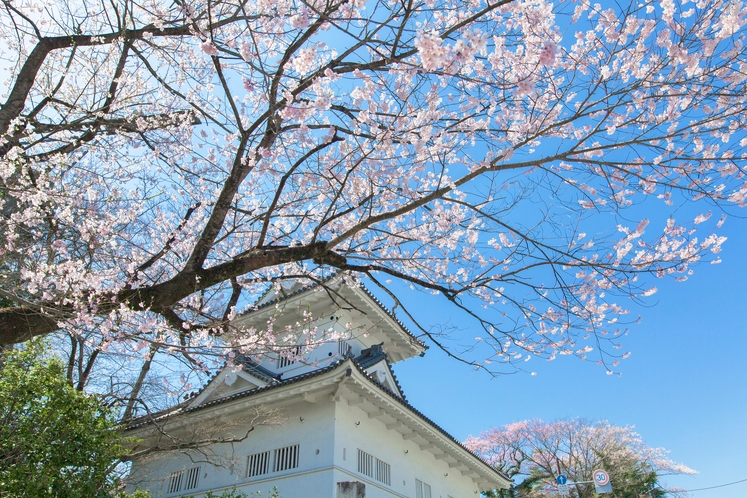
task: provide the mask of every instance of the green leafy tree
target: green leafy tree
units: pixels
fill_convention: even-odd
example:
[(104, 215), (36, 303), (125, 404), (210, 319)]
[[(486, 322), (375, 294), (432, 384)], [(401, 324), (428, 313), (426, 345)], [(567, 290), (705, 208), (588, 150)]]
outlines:
[[(242, 491), (237, 490), (235, 488), (223, 491), (222, 493), (218, 495), (209, 490), (203, 497), (205, 498), (263, 498), (264, 496), (261, 491), (256, 491), (249, 495)], [(279, 493), (276, 487), (273, 487), (268, 493), (266, 498), (281, 498)], [(148, 498), (147, 496), (142, 498)]]
[(117, 486), (115, 467), (124, 452), (123, 441), (111, 412), (97, 397), (76, 390), (67, 382), (63, 363), (57, 358), (48, 356), (45, 343), (31, 341), (21, 350), (4, 351), (0, 371), (0, 496), (15, 497), (53, 496), (57, 497), (108, 496)]

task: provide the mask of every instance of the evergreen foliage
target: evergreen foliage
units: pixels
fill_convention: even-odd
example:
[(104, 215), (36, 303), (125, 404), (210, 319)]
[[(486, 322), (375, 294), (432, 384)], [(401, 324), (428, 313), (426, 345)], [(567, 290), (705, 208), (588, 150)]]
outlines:
[(0, 369), (0, 496), (7, 497), (87, 497), (108, 496), (118, 482), (113, 476), (114, 467), (124, 452), (123, 441), (111, 412), (96, 396), (75, 390), (66, 380), (64, 365), (58, 358), (48, 356), (47, 347), (43, 342), (30, 341), (20, 350), (12, 350), (4, 352)]

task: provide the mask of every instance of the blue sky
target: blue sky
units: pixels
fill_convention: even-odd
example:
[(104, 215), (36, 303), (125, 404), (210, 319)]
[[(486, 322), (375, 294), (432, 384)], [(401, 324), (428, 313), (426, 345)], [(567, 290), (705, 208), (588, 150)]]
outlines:
[[(505, 423), (532, 418), (551, 420), (566, 417), (583, 417), (608, 420), (616, 425), (632, 425), (648, 444), (670, 449), (669, 457), (700, 472), (697, 476), (672, 476), (664, 478), (664, 483), (690, 490), (720, 485), (747, 478), (747, 365), (743, 359), (747, 348), (747, 324), (744, 313), (747, 294), (747, 221), (730, 217), (722, 229), (729, 238), (721, 254), (723, 262), (719, 265), (701, 264), (686, 283), (657, 279), (658, 292), (648, 308), (633, 309), (643, 316), (641, 324), (632, 326), (623, 346), (633, 354), (619, 366), (622, 376), (606, 375), (602, 367), (570, 357), (562, 357), (552, 362), (539, 361), (531, 365), (537, 376), (522, 373), (494, 378), (459, 364), (432, 347), (425, 356), (395, 365), (395, 371), (411, 403), (459, 439)], [(747, 481), (736, 485), (690, 493), (693, 498), (744, 498), (747, 494)], [(421, 306), (428, 306), (428, 299), (422, 299)]]

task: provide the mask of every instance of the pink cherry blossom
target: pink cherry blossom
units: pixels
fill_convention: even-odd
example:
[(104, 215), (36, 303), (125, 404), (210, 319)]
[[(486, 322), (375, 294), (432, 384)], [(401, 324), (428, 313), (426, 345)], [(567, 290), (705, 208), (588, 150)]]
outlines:
[[(323, 283), (334, 271), (351, 285), (370, 284), (401, 318), (426, 335), (435, 328), (427, 311), (407, 308), (398, 293), (409, 286), (445, 298), (460, 321), (480, 335), (437, 343), (466, 345), (449, 352), (490, 373), (519, 370), (527, 359), (588, 358), (614, 374), (624, 356), (617, 354), (638, 301), (650, 299), (656, 278), (686, 279), (699, 263), (717, 263), (725, 243), (715, 209), (747, 206), (747, 169), (745, 14), (737, 3), (718, 0), (708, 3), (599, 4), (517, 0), (506, 4), (437, 0), (411, 5), (393, 2), (298, 3), (269, 1), (179, 6), (158, 0), (133, 7), (126, 33), (117, 28), (118, 13), (108, 4), (76, 25), (21, 0), (0, 13), (0, 42), (9, 66), (0, 115), (0, 166), (3, 297), (18, 305), (0, 312), (0, 340), (9, 343), (59, 331), (90, 349), (131, 358), (139, 364), (186, 354), (195, 372), (207, 372), (233, 349), (260, 358), (287, 347), (293, 333), (273, 326), (242, 329), (233, 322), (275, 285)], [(325, 327), (302, 315), (298, 328), (309, 348), (324, 342)]]
[(213, 43), (209, 41), (206, 41), (201, 44), (201, 50), (206, 54), (212, 56), (217, 56), (219, 53), (218, 49), (217, 49)]

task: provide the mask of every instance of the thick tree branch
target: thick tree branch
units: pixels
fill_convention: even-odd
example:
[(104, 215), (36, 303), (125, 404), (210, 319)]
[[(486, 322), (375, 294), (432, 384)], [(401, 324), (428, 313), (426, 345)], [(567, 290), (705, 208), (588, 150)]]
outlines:
[[(241, 276), (250, 272), (287, 263), (313, 260), (317, 265), (343, 266), (346, 261), (344, 257), (330, 250), (325, 241), (312, 244), (292, 247), (277, 247), (269, 246), (251, 250), (237, 256), (230, 261), (197, 272), (186, 269), (168, 281), (149, 286), (132, 289), (124, 289), (116, 293), (110, 293), (90, 297), (98, 302), (97, 309), (98, 314), (107, 313), (123, 304), (135, 310), (149, 308), (156, 312), (173, 307), (181, 300), (195, 292), (206, 289), (237, 276)], [(48, 309), (55, 309), (55, 319), (42, 313), (45, 308), (43, 303), (38, 310), (24, 307), (0, 309), (0, 344), (11, 344), (25, 341), (57, 330), (66, 317), (74, 316), (75, 308), (46, 302)]]

